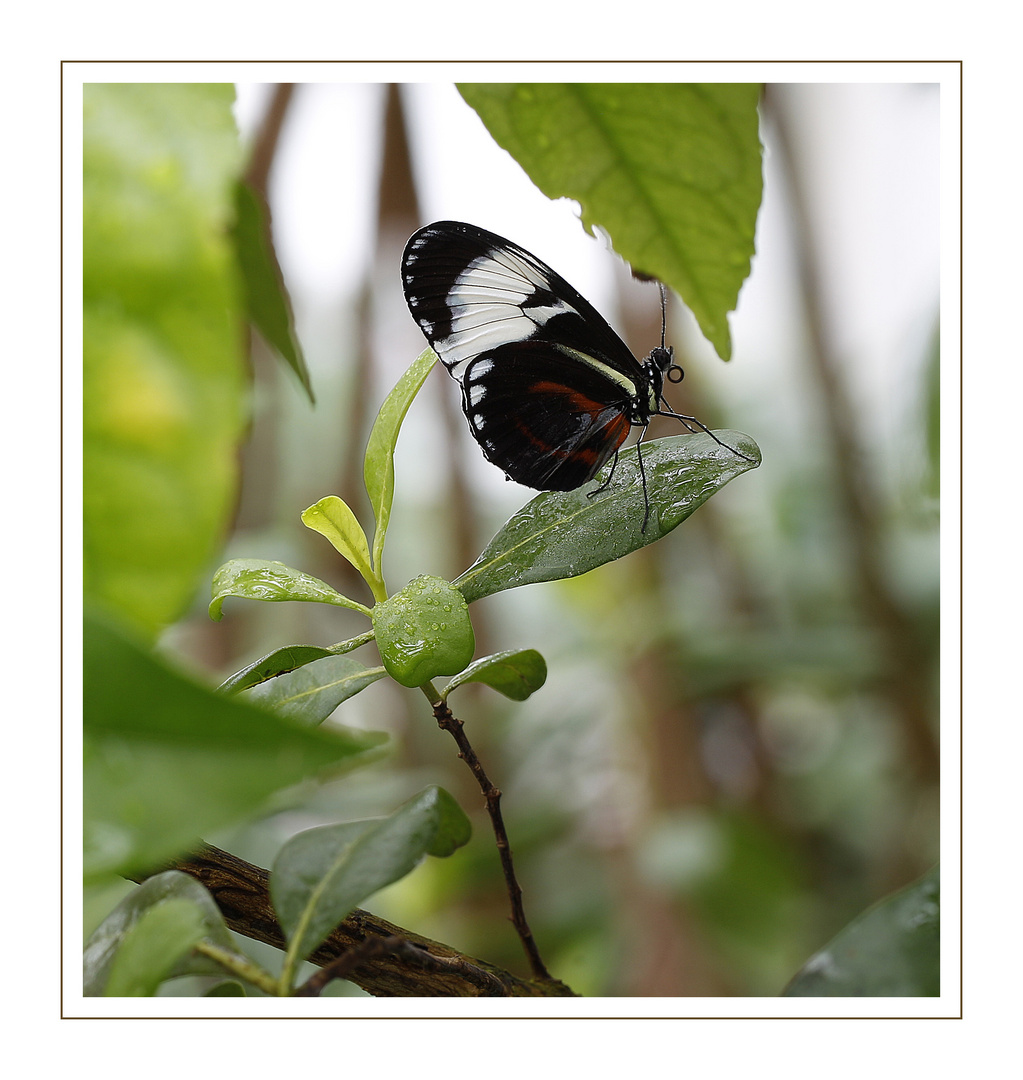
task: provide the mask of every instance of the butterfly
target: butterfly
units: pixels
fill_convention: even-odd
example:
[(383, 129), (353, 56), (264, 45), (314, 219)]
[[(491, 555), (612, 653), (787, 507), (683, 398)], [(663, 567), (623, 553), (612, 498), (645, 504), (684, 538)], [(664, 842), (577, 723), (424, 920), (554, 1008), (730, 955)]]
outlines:
[(683, 370), (673, 362), (673, 350), (662, 341), (641, 364), (601, 315), (574, 288), (539, 258), (507, 239), (468, 223), (442, 220), (421, 228), (407, 241), (402, 260), (402, 285), (410, 312), (438, 357), (461, 388), (463, 410), (472, 434), (488, 460), (502, 469), (509, 479), (538, 490), (570, 491), (593, 479), (613, 455), (614, 464), (601, 490), (606, 489), (617, 465), (619, 449), (634, 425), (643, 429), (636, 447), (646, 508), (642, 528), (644, 533), (650, 512), (640, 446), (652, 416), (669, 416), (712, 433), (695, 418), (673, 412), (662, 397), (663, 381), (681, 382)]

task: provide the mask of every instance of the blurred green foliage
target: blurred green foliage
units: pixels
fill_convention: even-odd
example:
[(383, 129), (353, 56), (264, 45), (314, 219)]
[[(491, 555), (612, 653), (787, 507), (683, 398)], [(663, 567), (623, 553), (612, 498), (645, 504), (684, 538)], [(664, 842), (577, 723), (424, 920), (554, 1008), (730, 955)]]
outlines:
[(213, 558), (229, 521), (237, 482), (237, 447), (245, 417), (245, 377), (237, 268), (227, 231), (233, 218), (233, 192), (242, 157), (231, 114), (232, 88), (228, 86), (91, 84), (84, 87), (83, 217), (84, 465), (85, 593), (150, 637), (184, 613), (193, 597), (199, 574)]
[[(795, 447), (759, 435), (773, 424), (766, 404), (760, 425), (744, 422), (764, 447), (768, 465), (716, 495), (668, 538), (578, 578), (483, 597), (469, 609), (485, 651), (537, 650), (546, 661), (547, 683), (525, 703), (509, 702), (474, 682), (455, 695), (457, 712), (498, 787), (534, 934), (552, 973), (587, 995), (777, 995), (812, 954), (870, 904), (922, 874), (937, 858), (936, 779), (921, 768), (885, 676), (885, 639), (862, 604), (847, 555), (849, 523), (836, 501), (826, 433)], [(94, 597), (195, 670), (210, 685), (291, 640), (327, 645), (366, 629), (361, 615), (321, 604), (229, 604), (223, 622), (211, 624), (203, 600), (176, 622), (212, 567), (235, 500), (235, 467), (246, 402), (240, 344), (243, 307), (227, 235), (240, 160), (223, 87), (89, 87), (86, 96), (86, 585)], [(302, 785), (277, 806), (261, 800), (282, 783), (371, 742), (335, 729), (303, 733), (272, 761), (289, 764), (236, 798), (230, 793), (265, 747), (255, 735), (252, 762), (220, 748), (207, 767), (224, 771), (229, 812), (155, 826), (171, 849), (193, 831), (216, 826), (219, 846), (266, 867), (302, 828), (386, 816), (427, 784), (441, 783), (471, 814), (474, 835), (448, 859), (431, 860), (372, 898), (373, 912), (512, 971), (524, 970), (492, 838), (474, 783), (432, 721), (423, 698), (381, 679), (341, 706), (344, 723), (389, 732), (396, 752), (369, 768)], [(319, 453), (342, 426), (376, 410), (357, 387), (332, 373), (316, 384), (316, 414), (286, 374), (256, 357), (257, 399), (235, 532), (225, 540), (226, 556), (264, 556), (309, 567), (344, 595), (361, 583), (299, 526), (300, 509), (333, 487), (347, 494), (363, 464)], [(888, 466), (896, 478), (877, 485), (879, 530), (894, 591), (919, 643), (919, 665), (937, 686), (936, 353), (918, 414)], [(403, 484), (400, 455), (396, 472), (381, 469), (372, 504), (390, 520), (389, 579), (398, 583), (424, 572), (455, 578), (453, 525), (466, 518), (485, 541), (506, 515), (482, 494), (460, 503), (452, 489)], [(139, 671), (156, 680), (139, 716), (119, 708), (128, 740), (92, 759), (110, 799), (148, 802), (147, 778), (177, 767), (174, 752), (132, 773), (133, 733), (181, 697), (196, 705), (195, 761), (204, 760), (217, 728), (203, 688), (146, 656), (121, 688), (135, 694)], [(304, 340), (304, 353), (342, 355), (350, 368), (366, 333), (353, 304), (340, 338)], [(135, 845), (118, 828), (96, 833), (100, 870), (124, 867)], [(724, 355), (728, 349), (722, 300), (704, 328)], [(108, 888), (88, 911), (94, 925), (116, 898)], [(166, 789), (191, 797), (184, 766)], [(434, 431), (427, 451), (444, 470), (441, 437)], [(376, 670), (377, 652), (365, 645), (363, 672)], [(925, 478), (916, 464), (929, 448), (933, 471)], [(936, 727), (936, 694), (921, 705)], [(116, 699), (120, 683), (108, 682), (99, 692)], [(162, 992), (202, 992), (192, 982)], [(700, 416), (721, 410), (705, 399)]]
[[(236, 700), (217, 695), (166, 666), (119, 630), (100, 619), (88, 617), (84, 635), (84, 778), (86, 881), (106, 882), (113, 875), (146, 872), (195, 846), (198, 840), (258, 809), (271, 793), (323, 769), (358, 764), (384, 736), (335, 728), (328, 731), (292, 723)], [(341, 656), (327, 661), (354, 663)]]
[(786, 989), (785, 994), (791, 997), (871, 997), (940, 996), (940, 876), (936, 867), (911, 886), (875, 905), (845, 928), (822, 950), (814, 955)]

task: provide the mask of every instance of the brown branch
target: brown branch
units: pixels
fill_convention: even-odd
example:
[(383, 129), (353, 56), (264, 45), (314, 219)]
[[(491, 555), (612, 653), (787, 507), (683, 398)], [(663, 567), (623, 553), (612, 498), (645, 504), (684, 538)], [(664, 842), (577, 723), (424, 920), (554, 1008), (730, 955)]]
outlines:
[(439, 726), (450, 733), (459, 747), (459, 755), (471, 769), (484, 795), (494, 831), (512, 909), (512, 921), (524, 947), (535, 978), (553, 982), (543, 962), (527, 922), (522, 901), (522, 892), (515, 876), (510, 845), (504, 825), (500, 807), (501, 791), (495, 787), (489, 779), (465, 735), (463, 722), (454, 717), (444, 701), (433, 702), (433, 710)]
[[(414, 957), (402, 949), (379, 956), (370, 963), (362, 963), (345, 976), (373, 996), (494, 996), (497, 986), (486, 976), (494, 976), (507, 996), (574, 996), (571, 990), (558, 981), (526, 981), (475, 958), (465, 956), (450, 947), (397, 926), (358, 908), (339, 925), (308, 959), (323, 968), (357, 948), (374, 949), (365, 943), (378, 939), (399, 939), (416, 948)], [(223, 850), (207, 845), (190, 857), (177, 861), (170, 867), (192, 875), (209, 890), (232, 931), (283, 950), (287, 945), (270, 900), (268, 871), (240, 859)], [(425, 951), (430, 958), (426, 961), (420, 954)]]
[(460, 957), (435, 956), (427, 950), (396, 935), (369, 938), (322, 968), (297, 989), (295, 996), (318, 996), (333, 979), (350, 979), (353, 971), (367, 962), (389, 955), (399, 956), (424, 971), (441, 972), (458, 972), (479, 988), (483, 996), (509, 996), (506, 988), (497, 977), (487, 970)]

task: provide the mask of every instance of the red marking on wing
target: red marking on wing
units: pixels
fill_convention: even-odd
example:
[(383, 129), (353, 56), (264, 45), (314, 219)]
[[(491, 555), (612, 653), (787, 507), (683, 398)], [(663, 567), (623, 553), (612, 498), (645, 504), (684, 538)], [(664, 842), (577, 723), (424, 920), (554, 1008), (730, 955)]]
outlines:
[(540, 394), (548, 394), (566, 398), (571, 405), (574, 411), (588, 413), (596, 420), (607, 409), (606, 405), (594, 401), (578, 391), (564, 385), (548, 381), (539, 381), (530, 386), (530, 391)]
[[(601, 446), (580, 448), (570, 451), (549, 444), (540, 438), (522, 422), (516, 419), (516, 426), (531, 443), (547, 453), (569, 460), (583, 461), (595, 466), (602, 456), (606, 459), (611, 450), (618, 448), (628, 435), (631, 425), (624, 413), (620, 413), (601, 428)], [(549, 381), (538, 381), (529, 387), (529, 392), (541, 395), (564, 398), (574, 412), (588, 413), (597, 424), (614, 407), (594, 401), (580, 392), (562, 384)]]
[(629, 433), (632, 425), (624, 413), (620, 413), (607, 427), (606, 430), (609, 440), (612, 441), (615, 448), (621, 445)]

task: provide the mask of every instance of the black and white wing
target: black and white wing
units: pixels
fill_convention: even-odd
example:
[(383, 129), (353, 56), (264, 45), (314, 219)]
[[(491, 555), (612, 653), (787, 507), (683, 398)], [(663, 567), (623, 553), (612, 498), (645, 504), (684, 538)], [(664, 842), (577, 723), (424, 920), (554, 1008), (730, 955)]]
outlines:
[(500, 466), (514, 480), (542, 490), (571, 490), (593, 477), (628, 435), (630, 408), (649, 394), (644, 372), (625, 344), (590, 304), (555, 271), (521, 247), (497, 235), (467, 223), (444, 221), (421, 228), (407, 243), (402, 264), (403, 288), (411, 312), (435, 352), (462, 388), (463, 408), (472, 432), (489, 460)]

